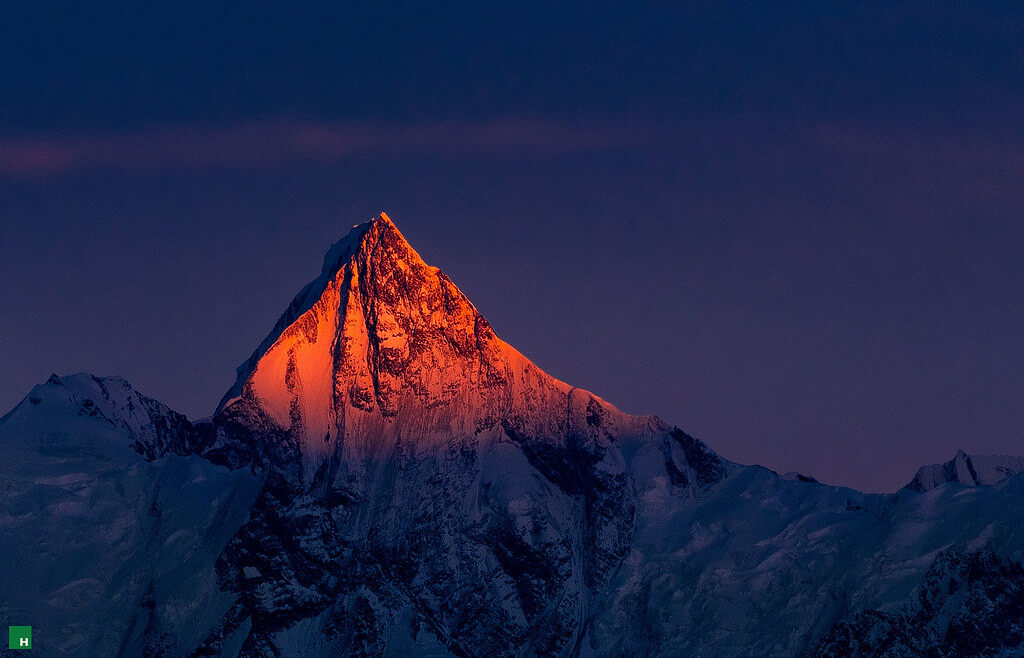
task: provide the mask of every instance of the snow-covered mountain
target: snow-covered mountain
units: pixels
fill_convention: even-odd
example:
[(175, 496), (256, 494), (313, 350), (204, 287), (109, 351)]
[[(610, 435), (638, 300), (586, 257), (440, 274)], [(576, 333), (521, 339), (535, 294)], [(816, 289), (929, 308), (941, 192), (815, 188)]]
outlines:
[(492, 656), (1009, 655), (1024, 653), (1019, 578), (1024, 551), (1024, 478), (1015, 459), (958, 456), (947, 465), (923, 468), (909, 487), (893, 495), (870, 495), (724, 460), (696, 438), (655, 418), (626, 415), (598, 396), (550, 377), (500, 338), (453, 282), (418, 256), (386, 214), (353, 230), (329, 250), (319, 276), (302, 290), (246, 363), (211, 419), (193, 423), (115, 378), (52, 377), (0, 421), (0, 546), (10, 547), (0, 565), (0, 622), (32, 625), (37, 655)]
[(320, 275), (296, 297), (265, 340), (238, 372), (238, 379), (218, 408), (218, 418), (259, 418), (261, 425), (286, 434), (294, 453), (280, 457), (302, 465), (305, 482), (333, 455), (349, 461), (389, 453), (397, 445), (427, 452), (467, 442), (478, 447), (508, 440), (513, 433), (522, 441), (566, 447), (577, 433), (585, 437), (588, 451), (609, 437), (664, 432), (664, 425), (656, 419), (627, 416), (593, 394), (550, 377), (500, 338), (459, 289), (438, 269), (427, 265), (405, 240), (385, 213), (375, 221), (356, 227), (328, 252)]
[(959, 450), (953, 459), (942, 464), (927, 465), (920, 468), (913, 479), (906, 487), (914, 491), (925, 492), (945, 483), (956, 482), (971, 486), (981, 486), (993, 484), (1007, 478), (1024, 472), (1024, 457), (988, 455), (967, 455), (963, 450)]
[[(145, 655), (152, 642), (163, 642), (170, 655), (186, 655), (203, 639), (209, 618), (224, 614), (236, 596), (221, 588), (214, 561), (247, 518), (263, 481), (247, 469), (230, 470), (200, 457), (169, 454), (165, 447), (180, 442), (188, 424), (185, 418), (137, 392), (121, 379), (77, 375), (56, 377), (37, 387), (0, 422), (0, 614), (0, 624), (33, 626), (33, 650), (11, 655)], [(174, 637), (156, 638), (156, 619), (174, 619)]]

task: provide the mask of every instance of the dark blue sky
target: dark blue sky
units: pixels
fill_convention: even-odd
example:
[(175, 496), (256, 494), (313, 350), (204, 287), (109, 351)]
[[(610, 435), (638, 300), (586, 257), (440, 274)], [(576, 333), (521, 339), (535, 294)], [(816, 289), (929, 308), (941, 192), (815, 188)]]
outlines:
[(917, 464), (948, 459), (957, 450), (1024, 454), (1024, 37), (1019, 3), (812, 3), (692, 3), (525, 4), (500, 12), (485, 3), (440, 6), (398, 3), (307, 9), (253, 3), (227, 11), (196, 3), (154, 7), (6, 7), (0, 11), (0, 402), (5, 411), (52, 371), (122, 374), (143, 391), (195, 417), (210, 413), (234, 374), (298, 289), (318, 272), (323, 251), (353, 225), (385, 209), (427, 260), (447, 271), (507, 339), (553, 375), (595, 391), (630, 412), (657, 414), (702, 437), (727, 457), (873, 490), (892, 490), (910, 479)]

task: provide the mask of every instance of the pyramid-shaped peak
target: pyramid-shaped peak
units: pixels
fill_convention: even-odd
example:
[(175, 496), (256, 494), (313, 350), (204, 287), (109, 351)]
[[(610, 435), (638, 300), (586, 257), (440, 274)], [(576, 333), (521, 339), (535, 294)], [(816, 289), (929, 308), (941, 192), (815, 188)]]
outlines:
[(438, 269), (427, 265), (384, 212), (370, 221), (355, 227), (328, 251), (321, 274), (298, 294), (265, 340), (239, 369), (237, 381), (221, 403), (217, 413), (257, 415), (299, 443), (303, 456), (325, 456), (341, 443), (400, 442), (415, 436), (419, 446), (456, 438), (476, 440), (483, 432), (498, 438), (511, 431), (537, 436), (565, 437), (577, 411), (589, 417), (581, 424), (604, 431), (624, 424), (649, 426), (650, 419), (633, 419), (592, 395), (547, 375), (500, 338), (459, 288)]
[[(428, 266), (401, 233), (387, 214), (382, 211), (377, 217), (353, 227), (346, 236), (331, 246), (325, 256), (320, 275), (301, 290), (278, 320), (270, 333), (247, 360), (237, 369), (238, 379), (217, 407), (218, 414), (228, 403), (240, 398), (245, 385), (260, 363), (276, 346), (301, 334), (315, 341), (318, 329), (322, 321), (339, 323), (331, 332), (345, 329), (346, 317), (350, 320), (357, 314), (378, 314), (395, 315), (387, 308), (408, 310), (418, 306), (428, 288), (451, 287), (454, 294), (444, 295), (464, 312), (460, 315), (475, 314), (475, 309), (455, 286), (435, 268)], [(376, 325), (370, 328), (374, 333), (379, 329)], [(359, 327), (349, 326), (353, 331)]]
[(345, 264), (362, 255), (365, 261), (379, 258), (404, 261), (419, 266), (426, 266), (425, 262), (409, 243), (386, 212), (381, 212), (378, 216), (362, 224), (354, 226), (349, 233), (330, 248), (325, 256), (321, 275), (331, 276), (343, 268)]

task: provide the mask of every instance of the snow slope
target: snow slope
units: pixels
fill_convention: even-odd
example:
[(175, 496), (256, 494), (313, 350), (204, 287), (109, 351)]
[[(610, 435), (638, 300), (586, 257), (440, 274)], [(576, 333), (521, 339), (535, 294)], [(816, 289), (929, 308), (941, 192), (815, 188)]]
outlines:
[(0, 421), (0, 546), (4, 547), (0, 568), (0, 625), (33, 625), (33, 651), (38, 655), (146, 655), (158, 646), (179, 654), (198, 645), (209, 618), (222, 615), (236, 596), (219, 590), (214, 559), (247, 516), (261, 482), (245, 470), (230, 471), (199, 457), (170, 456), (147, 462), (143, 455), (167, 437), (167, 427), (179, 427), (184, 418), (134, 391), (123, 379), (77, 375), (51, 380), (34, 388), (26, 399)]

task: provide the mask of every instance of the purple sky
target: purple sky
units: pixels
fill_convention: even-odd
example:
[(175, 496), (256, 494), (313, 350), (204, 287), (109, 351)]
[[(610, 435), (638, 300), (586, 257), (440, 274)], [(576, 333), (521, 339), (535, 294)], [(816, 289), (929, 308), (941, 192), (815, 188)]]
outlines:
[[(442, 268), (473, 300), (502, 336), (551, 374), (602, 395), (628, 412), (653, 413), (699, 436), (728, 458), (871, 490), (893, 490), (910, 480), (917, 466), (967, 452), (1024, 454), (1024, 136), (1019, 117), (1022, 25), (1009, 4), (946, 8), (938, 15), (897, 5), (890, 11), (822, 7), (813, 14), (784, 5), (739, 15), (706, 8), (588, 9), (593, 15), (485, 15), (388, 6), (358, 17), (272, 16), (259, 6), (246, 16), (139, 15), (23, 16), (4, 22), (20, 58), (0, 57), (8, 108), (0, 117), (0, 403), (4, 412), (53, 371), (123, 375), (141, 390), (194, 417), (209, 415), (245, 359), (298, 290), (317, 274), (325, 250), (352, 226), (385, 209), (427, 261)], [(154, 24), (170, 24), (170, 37), (151, 34)]]

